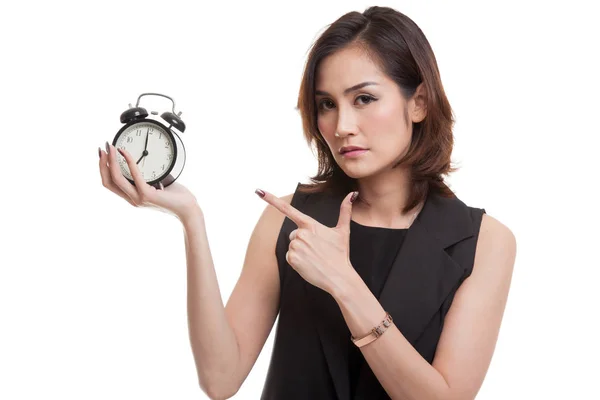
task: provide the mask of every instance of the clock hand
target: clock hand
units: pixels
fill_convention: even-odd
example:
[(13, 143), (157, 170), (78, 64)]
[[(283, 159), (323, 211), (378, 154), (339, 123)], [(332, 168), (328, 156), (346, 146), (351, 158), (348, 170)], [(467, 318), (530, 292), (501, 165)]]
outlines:
[(148, 127), (146, 138), (143, 152), (141, 156), (136, 163), (137, 165), (141, 161), (144, 156), (148, 155), (147, 147), (148, 145), (149, 133), (149, 129)]
[(148, 128), (147, 134), (145, 142), (144, 152), (147, 152), (147, 148), (149, 135), (149, 129), (151, 128)]
[(144, 150), (141, 156), (136, 163), (136, 164), (140, 164), (139, 163), (143, 158), (149, 154), (147, 150)]
[[(146, 156), (149, 154), (147, 150), (148, 143), (149, 137), (149, 129), (151, 128), (148, 128), (147, 133), (143, 155), (147, 155)], [(145, 165), (145, 157), (144, 159), (143, 166)]]

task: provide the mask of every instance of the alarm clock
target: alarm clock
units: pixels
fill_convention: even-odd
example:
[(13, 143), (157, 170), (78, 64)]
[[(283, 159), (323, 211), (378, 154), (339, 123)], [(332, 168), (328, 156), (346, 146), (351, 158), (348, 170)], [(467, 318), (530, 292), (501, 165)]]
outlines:
[[(175, 113), (175, 102), (171, 97), (157, 93), (143, 93), (138, 98), (135, 107), (129, 104), (129, 108), (120, 115), (120, 122), (125, 124), (116, 134), (112, 143), (115, 148), (126, 149), (134, 158), (143, 177), (148, 184), (158, 188), (161, 182), (164, 188), (173, 183), (180, 175), (185, 164), (186, 153), (183, 143), (176, 130), (183, 134), (185, 130), (185, 123), (180, 119), (181, 112)], [(139, 107), (140, 99), (145, 96), (161, 96), (172, 101), (172, 111), (163, 112), (159, 117), (157, 111), (151, 111), (150, 116), (145, 108)], [(123, 175), (131, 184), (135, 184), (126, 160), (118, 151), (117, 160)]]

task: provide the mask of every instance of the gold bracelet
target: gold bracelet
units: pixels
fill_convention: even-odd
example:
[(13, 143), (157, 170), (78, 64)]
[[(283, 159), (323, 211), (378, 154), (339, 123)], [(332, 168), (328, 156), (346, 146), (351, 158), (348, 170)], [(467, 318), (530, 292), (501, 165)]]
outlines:
[(366, 335), (358, 339), (351, 335), (351, 339), (354, 344), (359, 348), (372, 342), (381, 336), (393, 322), (391, 315), (386, 311), (386, 316), (384, 320), (380, 324), (375, 327)]

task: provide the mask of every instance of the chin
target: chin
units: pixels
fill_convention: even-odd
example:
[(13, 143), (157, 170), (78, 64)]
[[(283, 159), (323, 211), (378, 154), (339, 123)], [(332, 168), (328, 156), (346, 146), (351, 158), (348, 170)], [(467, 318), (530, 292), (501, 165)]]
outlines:
[(338, 164), (344, 173), (349, 177), (355, 179), (359, 179), (367, 177), (372, 175), (378, 171), (372, 169), (370, 168), (365, 168), (364, 164), (363, 166), (356, 165), (350, 166), (350, 167)]

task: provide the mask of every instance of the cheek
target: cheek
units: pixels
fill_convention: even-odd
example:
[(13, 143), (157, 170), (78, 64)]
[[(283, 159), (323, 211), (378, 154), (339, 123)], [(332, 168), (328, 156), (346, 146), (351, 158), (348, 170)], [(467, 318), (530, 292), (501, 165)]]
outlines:
[(405, 125), (402, 110), (400, 106), (392, 101), (388, 103), (380, 103), (379, 106), (374, 108), (372, 113), (369, 113), (368, 120), (369, 125), (379, 132), (387, 132), (397, 134), (405, 131)]
[(332, 147), (332, 143), (334, 143), (336, 139), (334, 136), (335, 132), (335, 128), (330, 121), (327, 120), (327, 118), (321, 118), (317, 117), (317, 127), (332, 154), (336, 154)]
[(335, 128), (335, 125), (331, 122), (331, 118), (324, 117), (318, 116), (317, 119), (317, 124), (319, 131), (325, 139), (329, 140), (333, 137)]
[(334, 153), (334, 149), (332, 147), (332, 143), (336, 142), (336, 138), (334, 137), (336, 129), (335, 123), (332, 123), (331, 118), (321, 118), (317, 117), (317, 126), (326, 143), (330, 150)]
[(374, 152), (377, 156), (378, 162), (385, 164), (396, 160), (404, 154), (407, 150), (411, 140), (411, 133), (405, 125), (402, 109), (397, 106), (386, 106), (371, 110), (374, 112), (368, 114), (368, 121), (365, 119), (365, 128), (369, 133), (368, 138), (368, 142)]

